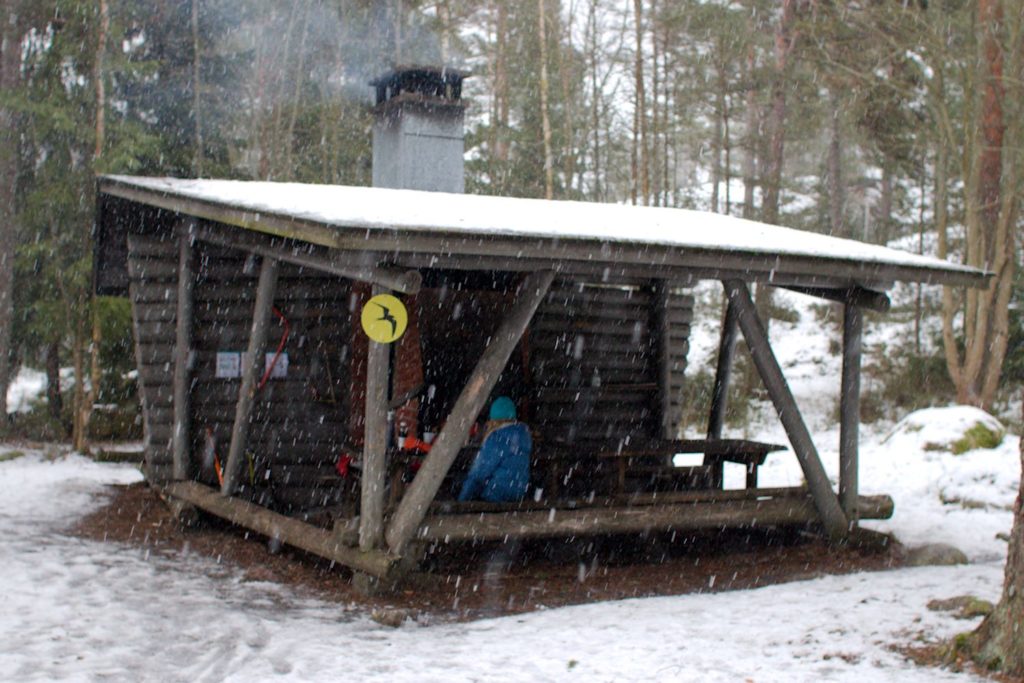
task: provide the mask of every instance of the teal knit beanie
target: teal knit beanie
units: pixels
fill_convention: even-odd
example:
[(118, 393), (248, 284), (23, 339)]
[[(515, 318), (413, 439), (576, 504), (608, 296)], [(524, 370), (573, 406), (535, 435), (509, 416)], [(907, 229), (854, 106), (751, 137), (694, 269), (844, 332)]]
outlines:
[(489, 415), (489, 419), (493, 421), (507, 421), (516, 419), (516, 408), (512, 399), (506, 396), (499, 396), (491, 405)]

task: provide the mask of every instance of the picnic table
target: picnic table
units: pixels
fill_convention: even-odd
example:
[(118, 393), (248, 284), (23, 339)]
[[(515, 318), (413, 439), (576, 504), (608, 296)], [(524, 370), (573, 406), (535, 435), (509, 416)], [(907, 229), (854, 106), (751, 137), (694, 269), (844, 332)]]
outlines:
[[(544, 471), (546, 486), (552, 494), (557, 494), (559, 479), (568, 462), (580, 466), (589, 458), (612, 465), (616, 471), (615, 493), (624, 493), (628, 476), (638, 474), (683, 482), (687, 488), (721, 489), (723, 482), (724, 462), (743, 464), (746, 470), (746, 488), (751, 489), (758, 487), (758, 469), (765, 461), (769, 453), (786, 449), (780, 445), (742, 439), (693, 439), (671, 440), (634, 439), (574, 444), (554, 443), (540, 444), (534, 462)], [(678, 466), (673, 463), (674, 455), (699, 452), (705, 456), (700, 466)]]

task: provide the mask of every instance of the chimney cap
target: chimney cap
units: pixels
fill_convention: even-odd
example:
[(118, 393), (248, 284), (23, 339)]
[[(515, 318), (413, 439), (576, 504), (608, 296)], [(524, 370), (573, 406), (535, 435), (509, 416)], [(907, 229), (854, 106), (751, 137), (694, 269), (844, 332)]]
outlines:
[(471, 75), (469, 72), (452, 68), (427, 65), (395, 65), (391, 70), (369, 82), (376, 90), (376, 104), (381, 105), (401, 97), (402, 100), (414, 99), (424, 102), (451, 105), (461, 105), (461, 93), (462, 81)]

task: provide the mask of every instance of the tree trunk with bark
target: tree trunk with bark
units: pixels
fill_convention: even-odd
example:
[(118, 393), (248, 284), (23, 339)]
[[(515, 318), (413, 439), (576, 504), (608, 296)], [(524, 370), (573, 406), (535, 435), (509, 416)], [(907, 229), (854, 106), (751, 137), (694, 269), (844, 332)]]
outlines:
[(547, 64), (546, 13), (544, 0), (538, 0), (538, 37), (539, 41), (541, 114), (544, 157), (544, 186), (546, 199), (553, 199), (554, 190), (553, 175), (553, 157), (551, 135), (551, 127), (549, 113), (549, 84)]
[(636, 204), (638, 200), (644, 205), (648, 205), (650, 192), (647, 129), (646, 96), (644, 83), (643, 18), (642, 0), (634, 0), (635, 35), (636, 39), (634, 61), (635, 98), (634, 111), (633, 156), (632, 160), (633, 172), (633, 203)]
[[(18, 162), (18, 138), (16, 113), (0, 101), (0, 431), (7, 425), (7, 392), (10, 381), (11, 335), (11, 325), (13, 317), (13, 297), (15, 254), (17, 243), (16, 189)], [(9, 93), (15, 90), (20, 81), (21, 47), (20, 23), (17, 16), (18, 4), (11, 0), (3, 0), (0, 4), (0, 17), (3, 17), (0, 42), (0, 92)]]
[(1019, 493), (1014, 508), (1014, 518), (1009, 545), (1002, 597), (992, 613), (985, 619), (973, 635), (971, 645), (974, 657), (987, 669), (998, 670), (1005, 674), (1020, 677), (1024, 676), (1024, 439), (1022, 439), (1020, 453), (1022, 476)]
[[(965, 194), (966, 234), (966, 264), (995, 273), (987, 288), (967, 291), (962, 312), (949, 286), (943, 289), (943, 336), (948, 369), (956, 387), (958, 402), (990, 409), (995, 399), (1008, 342), (1010, 301), (1016, 264), (1015, 241), (1019, 203), (1019, 160), (1015, 155), (1004, 159), (1004, 150), (1015, 150), (1023, 136), (1019, 119), (1005, 117), (1005, 107), (1014, 104), (1024, 91), (1018, 78), (1024, 59), (1020, 36), (1020, 18), (1013, 17), (1011, 33), (1015, 36), (1008, 39), (1002, 2), (998, 0), (977, 0), (978, 68), (977, 78), (979, 95), (973, 113), (975, 136), (964, 143), (963, 166), (967, 169)], [(963, 312), (964, 348), (961, 352), (953, 327), (953, 319)], [(945, 257), (948, 248), (943, 222), (939, 221), (940, 257)], [(936, 216), (946, 211), (938, 202), (946, 199), (936, 194)], [(1009, 60), (1009, 71), (1016, 77), (1004, 79), (1004, 59)], [(1013, 95), (1007, 98), (1008, 87)]]
[(828, 201), (830, 225), (830, 234), (840, 237), (850, 237), (844, 218), (844, 209), (845, 201), (842, 174), (842, 145), (840, 119), (840, 104), (837, 96), (833, 93), (830, 98), (831, 109), (830, 114), (831, 123), (830, 130), (830, 140), (828, 153), (826, 190), (828, 194)]

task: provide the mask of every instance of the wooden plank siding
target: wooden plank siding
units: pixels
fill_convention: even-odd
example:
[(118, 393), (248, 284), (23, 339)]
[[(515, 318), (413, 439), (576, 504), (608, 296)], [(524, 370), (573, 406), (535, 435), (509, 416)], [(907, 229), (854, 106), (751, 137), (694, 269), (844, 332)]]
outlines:
[[(248, 461), (244, 481), (265, 501), (268, 491), (274, 502), (287, 508), (334, 503), (338, 487), (333, 481), (326, 484), (342, 445), (348, 441), (349, 403), (350, 282), (297, 266), (283, 264), (275, 304), (291, 325), (285, 351), (288, 355), (288, 378), (270, 379), (256, 397), (249, 450), (257, 481), (250, 481)], [(193, 465), (203, 483), (216, 484), (216, 473), (198, 461), (209, 429), (216, 440), (218, 457), (224, 461), (231, 433), (240, 380), (215, 378), (218, 351), (242, 352), (247, 348), (258, 268), (252, 270), (244, 253), (199, 242), (197, 246), (191, 399)], [(177, 243), (170, 234), (129, 236), (130, 289), (144, 424), (147, 477), (160, 484), (170, 479), (173, 418), (172, 388), (177, 278)], [(283, 328), (275, 315), (267, 351), (273, 353), (280, 342)]]
[[(129, 235), (127, 240), (129, 288), (132, 304), (133, 327), (136, 340), (136, 359), (139, 372), (138, 382), (143, 415), (144, 439), (144, 465), (148, 480), (161, 483), (169, 481), (172, 475), (171, 439), (173, 426), (173, 359), (177, 294), (178, 239), (172, 230), (159, 235)], [(149, 329), (158, 325), (162, 334), (156, 337)]]
[(652, 333), (659, 318), (658, 301), (668, 308), (661, 317), (669, 324), (670, 397), (675, 430), (680, 418), (689, 331), (693, 313), (693, 298), (680, 288), (671, 287), (666, 298), (654, 297), (653, 286), (609, 286), (558, 280), (543, 301), (532, 324), (529, 339), (530, 373), (534, 391), (532, 420), (542, 442), (567, 443), (629, 436), (662, 437), (657, 345)]
[[(243, 491), (257, 489), (263, 498), (268, 492), (275, 503), (286, 508), (332, 504), (339, 493), (336, 482), (326, 481), (348, 436), (349, 392), (348, 363), (350, 336), (350, 281), (282, 262), (274, 304), (291, 326), (283, 351), (288, 354), (287, 378), (270, 378), (255, 396), (247, 451), (253, 456), (246, 459)], [(199, 453), (208, 428), (216, 439), (218, 456), (224, 460), (234, 421), (234, 411), (241, 380), (216, 378), (217, 352), (244, 352), (248, 346), (259, 268), (244, 252), (199, 242), (195, 310), (193, 393), (194, 450)], [(284, 333), (284, 326), (275, 313), (269, 331), (267, 354), (275, 354)]]

